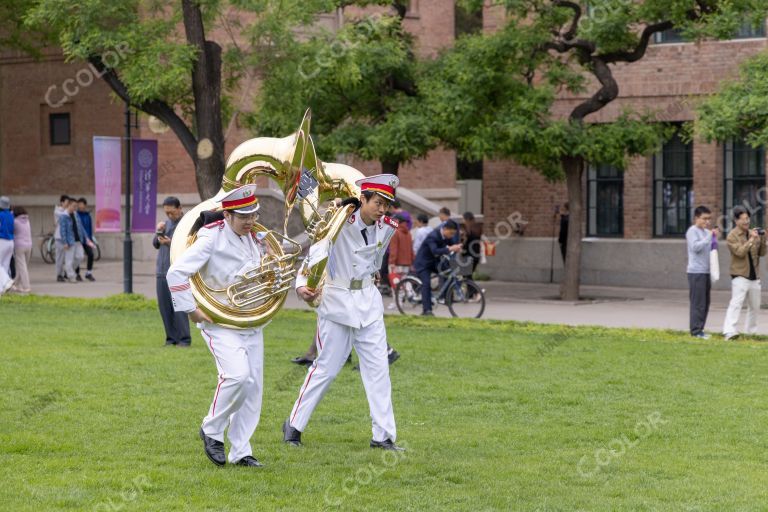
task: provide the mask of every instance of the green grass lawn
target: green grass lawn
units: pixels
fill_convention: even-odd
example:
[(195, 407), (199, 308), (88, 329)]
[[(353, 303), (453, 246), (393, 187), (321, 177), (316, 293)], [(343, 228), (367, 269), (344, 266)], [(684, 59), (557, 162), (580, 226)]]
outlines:
[(719, 339), (702, 342), (676, 332), (547, 326), (509, 322), (387, 318), (389, 339), (403, 356), (391, 369), (399, 441), (409, 449), (400, 456), (371, 449), (367, 403), (358, 373), (346, 366), (315, 413), (303, 437), (306, 446), (299, 449), (283, 445), (280, 428), (297, 395), (305, 371), (288, 362), (312, 340), (315, 318), (308, 312), (282, 311), (266, 329), (264, 407), (252, 444), (265, 469), (214, 466), (205, 458), (197, 432), (216, 388), (214, 362), (195, 329), (191, 350), (163, 348), (162, 325), (151, 301), (122, 297), (99, 300), (4, 297), (0, 303), (0, 510), (232, 511), (237, 510), (524, 510), (528, 511), (617, 510), (765, 510), (768, 506), (768, 344), (757, 340), (727, 343)]

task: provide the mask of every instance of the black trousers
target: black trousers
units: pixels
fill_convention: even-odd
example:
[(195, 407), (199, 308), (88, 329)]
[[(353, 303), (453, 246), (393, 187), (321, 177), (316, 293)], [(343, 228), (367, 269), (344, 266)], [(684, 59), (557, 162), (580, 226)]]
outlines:
[(87, 244), (83, 244), (84, 251), (87, 259), (87, 271), (90, 272), (92, 271), (93, 267), (94, 256), (94, 252), (92, 248), (88, 245)]
[(690, 302), (690, 334), (695, 335), (703, 333), (710, 305), (710, 299), (711, 285), (710, 274), (698, 274), (688, 273), (689, 292)]
[(187, 345), (191, 343), (190, 330), (188, 315), (183, 312), (174, 312), (171, 295), (165, 276), (156, 276), (156, 287), (158, 306), (164, 325), (166, 336), (166, 344), (183, 345)]
[(432, 269), (423, 269), (417, 273), (418, 277), (422, 281), (421, 292), (422, 304), (423, 312), (432, 312), (432, 303), (431, 299), (432, 295), (431, 286), (431, 281)]

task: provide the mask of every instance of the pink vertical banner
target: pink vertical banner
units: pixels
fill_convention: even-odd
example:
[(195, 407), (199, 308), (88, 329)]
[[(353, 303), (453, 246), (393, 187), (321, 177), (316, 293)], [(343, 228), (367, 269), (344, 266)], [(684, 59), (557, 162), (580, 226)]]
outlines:
[(121, 153), (121, 139), (117, 137), (101, 137), (95, 136), (93, 140), (95, 183), (95, 232), (121, 232), (121, 170), (122, 166)]
[(132, 228), (132, 232), (155, 232), (156, 224), (157, 185), (158, 171), (158, 145), (157, 140), (131, 139), (131, 159), (133, 166), (133, 177)]

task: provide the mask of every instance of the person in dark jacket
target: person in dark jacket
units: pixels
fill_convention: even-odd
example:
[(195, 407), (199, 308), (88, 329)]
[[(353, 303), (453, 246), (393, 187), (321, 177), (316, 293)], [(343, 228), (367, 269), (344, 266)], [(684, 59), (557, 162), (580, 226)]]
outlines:
[(459, 252), (462, 248), (460, 243), (451, 243), (456, 237), (458, 230), (458, 226), (455, 221), (449, 219), (425, 238), (414, 261), (414, 270), (423, 283), (421, 289), (422, 298), (423, 316), (433, 316), (432, 309), (430, 280), (432, 273), (438, 272), (438, 266), (441, 256)]
[[(87, 201), (83, 196), (77, 200), (77, 214), (83, 227), (83, 229), (88, 239), (93, 240), (93, 234), (92, 219), (90, 214), (87, 209)], [(87, 262), (86, 268), (85, 279), (92, 281), (96, 281), (92, 274), (94, 258), (94, 251), (92, 246), (86, 243), (86, 241), (81, 241)], [(77, 276), (80, 276), (80, 268), (79, 265), (76, 269)]]
[(462, 251), (461, 253), (464, 258), (470, 258), (472, 262), (472, 271), (474, 272), (480, 260), (480, 256), (483, 250), (481, 237), (482, 233), (479, 225), (476, 223), (474, 214), (468, 211), (463, 214), (464, 224), (464, 235), (462, 243)]
[(567, 251), (567, 246), (569, 223), (569, 204), (567, 201), (561, 209), (559, 213), (560, 219), (560, 225), (558, 239), (558, 243), (560, 247), (563, 263), (565, 263)]
[(170, 244), (176, 228), (184, 213), (178, 198), (169, 195), (163, 202), (163, 208), (168, 220), (159, 222), (156, 227), (156, 233), (153, 239), (153, 245), (158, 251), (156, 263), (156, 291), (159, 311), (164, 325), (166, 335), (165, 346), (174, 346), (182, 348), (190, 347), (191, 342), (190, 327), (187, 313), (174, 311), (171, 294), (168, 285), (166, 276), (170, 265)]

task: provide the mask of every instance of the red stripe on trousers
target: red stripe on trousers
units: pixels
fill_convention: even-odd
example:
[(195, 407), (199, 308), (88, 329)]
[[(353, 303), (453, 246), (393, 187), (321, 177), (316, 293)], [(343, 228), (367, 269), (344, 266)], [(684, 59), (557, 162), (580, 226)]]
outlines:
[(308, 376), (299, 398), (298, 402), (296, 405), (296, 409), (291, 420), (292, 424), (294, 420), (297, 413), (303, 397), (303, 395), (307, 388), (312, 376), (314, 372), (317, 368), (317, 364), (315, 362), (315, 365), (312, 370)]
[[(204, 330), (202, 328), (201, 330), (209, 339), (209, 346), (214, 357), (219, 367), (221, 366), (220, 362), (218, 358), (215, 353), (214, 349), (212, 345), (212, 336)], [(220, 388), (225, 379), (222, 372), (215, 396), (211, 415), (215, 414), (215, 408)]]
[(220, 388), (225, 379), (221, 377), (220, 378), (220, 379), (215, 396), (213, 404), (212, 411), (211, 415), (213, 416), (215, 413), (215, 409)]

